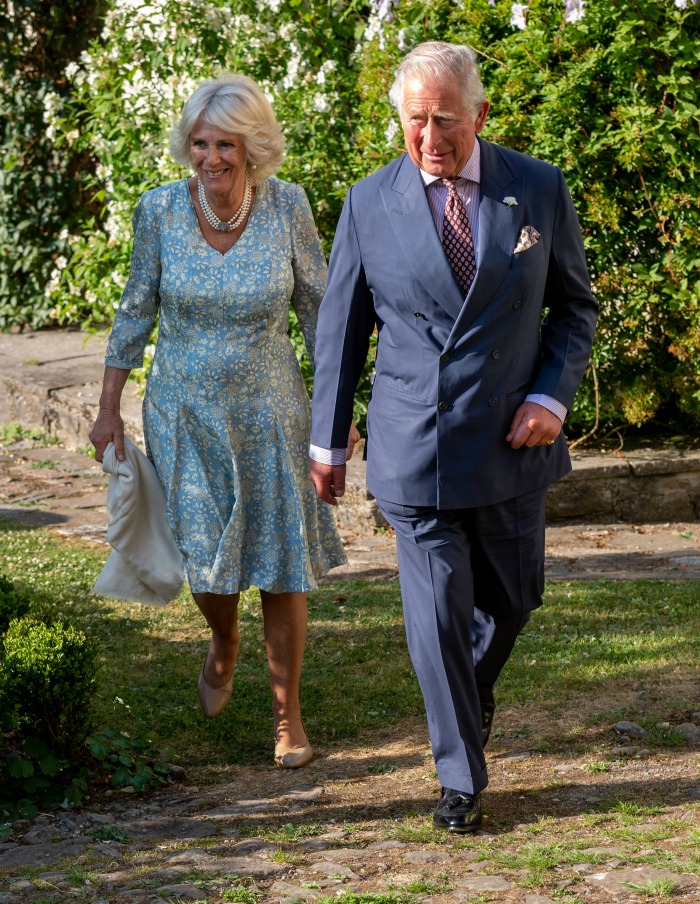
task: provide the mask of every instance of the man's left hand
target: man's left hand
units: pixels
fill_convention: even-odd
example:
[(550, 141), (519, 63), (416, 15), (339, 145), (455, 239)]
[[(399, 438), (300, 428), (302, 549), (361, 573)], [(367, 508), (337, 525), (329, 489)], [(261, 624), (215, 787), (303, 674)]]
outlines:
[(563, 428), (561, 420), (546, 408), (534, 402), (524, 402), (516, 411), (505, 439), (515, 450), (522, 446), (531, 447), (552, 444)]
[(361, 440), (361, 436), (354, 422), (350, 426), (346, 450), (346, 461), (348, 461), (352, 458), (356, 444)]

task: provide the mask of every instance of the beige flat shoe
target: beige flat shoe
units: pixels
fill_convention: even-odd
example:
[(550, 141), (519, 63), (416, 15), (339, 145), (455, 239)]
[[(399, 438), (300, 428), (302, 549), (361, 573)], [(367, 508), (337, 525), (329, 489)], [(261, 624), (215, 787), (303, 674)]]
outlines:
[(233, 677), (233, 672), (229, 679), (223, 686), (216, 688), (210, 686), (204, 677), (204, 664), (197, 683), (198, 696), (201, 707), (205, 715), (209, 718), (215, 718), (224, 710), (230, 699), (232, 693)]
[(309, 743), (302, 747), (298, 748), (290, 748), (280, 741), (276, 741), (274, 758), (276, 765), (282, 768), (293, 769), (303, 767), (313, 759), (313, 749)]

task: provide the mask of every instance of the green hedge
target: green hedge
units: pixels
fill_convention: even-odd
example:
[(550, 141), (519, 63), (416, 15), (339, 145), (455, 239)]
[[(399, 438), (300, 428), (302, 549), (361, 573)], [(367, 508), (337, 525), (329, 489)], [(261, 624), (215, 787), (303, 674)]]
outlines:
[(30, 733), (51, 744), (59, 754), (69, 756), (82, 747), (91, 727), (90, 698), (95, 686), (96, 648), (83, 632), (59, 621), (48, 625), (26, 617), (11, 622), (3, 638), (4, 653), (2, 667), (6, 695), (11, 699), (14, 712), (12, 728)]
[[(585, 4), (551, 0), (532, 0), (516, 21), (509, 0), (445, 0), (359, 3), (354, 0), (232, 0), (151, 0), (149, 4), (110, 0), (102, 32), (78, 57), (89, 29), (75, 19), (74, 62), (64, 66), (60, 112), (53, 112), (42, 91), (15, 80), (12, 134), (26, 135), (38, 107), (50, 134), (16, 141), (54, 154), (24, 167), (4, 136), (4, 159), (20, 169), (15, 179), (0, 182), (0, 223), (4, 212), (14, 226), (0, 226), (0, 290), (0, 325), (45, 323), (102, 324), (110, 322), (128, 271), (131, 213), (142, 190), (185, 174), (167, 158), (167, 129), (196, 83), (222, 69), (242, 70), (258, 80), (272, 99), (289, 143), (283, 176), (305, 185), (327, 250), (347, 186), (401, 152), (401, 131), (385, 96), (395, 68), (404, 51), (421, 40), (439, 38), (472, 44), (477, 50), (492, 107), (484, 136), (562, 166), (580, 215), (601, 318), (591, 367), (570, 417), (569, 430), (575, 436), (591, 428), (599, 412), (603, 429), (652, 423), (693, 432), (700, 421), (700, 199), (694, 187), (700, 150), (700, 83), (697, 77), (700, 5), (689, 1), (682, 10), (671, 0), (586, 0)], [(48, 231), (23, 222), (47, 204)], [(23, 50), (0, 45), (5, 73), (8, 55), (20, 60)], [(370, 392), (367, 381), (360, 391), (359, 414)], [(82, 195), (70, 186), (77, 171)], [(55, 233), (60, 211), (64, 212), (62, 231)], [(15, 7), (42, 7), (25, 1)]]
[(56, 302), (52, 297), (71, 254), (70, 235), (83, 227), (86, 212), (98, 212), (92, 194), (85, 191), (85, 176), (95, 167), (96, 159), (73, 145), (78, 130), (58, 125), (73, 90), (65, 69), (98, 33), (103, 0), (76, 0), (63, 4), (29, 0), (14, 0), (0, 9), (0, 329), (25, 326), (40, 327), (49, 322)]
[(60, 622), (48, 624), (26, 617), (12, 620), (2, 640), (0, 658), (0, 731), (0, 823), (7, 818), (32, 817), (39, 807), (69, 806), (80, 802), (89, 770), (85, 764), (85, 744), (91, 725), (91, 696), (95, 682), (96, 646), (81, 631)]

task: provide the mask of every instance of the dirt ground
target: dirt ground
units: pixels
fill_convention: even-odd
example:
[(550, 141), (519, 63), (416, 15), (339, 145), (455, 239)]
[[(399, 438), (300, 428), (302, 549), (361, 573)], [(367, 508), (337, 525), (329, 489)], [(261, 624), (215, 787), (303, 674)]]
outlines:
[[(574, 700), (568, 713), (556, 718), (544, 708), (529, 704), (525, 709), (497, 708), (492, 737), (486, 750), (490, 781), (485, 797), (486, 830), (500, 835), (517, 825), (542, 820), (574, 820), (605, 811), (605, 804), (625, 798), (642, 807), (695, 808), (695, 826), (700, 829), (700, 746), (661, 747), (621, 735), (609, 720), (584, 728), (597, 711), (639, 709), (639, 686), (620, 687), (613, 696), (606, 687), (603, 697)], [(380, 732), (353, 747), (318, 749), (315, 761), (295, 777), (309, 784), (321, 783), (327, 792), (316, 804), (317, 821), (367, 822), (405, 818), (407, 814), (429, 814), (437, 801), (438, 787), (424, 718), (403, 722), (399, 730), (384, 735)], [(226, 791), (232, 798), (249, 796), (263, 782), (267, 797), (281, 791), (290, 784), (289, 773), (258, 768), (234, 767)], [(648, 710), (657, 714), (659, 723), (677, 724), (688, 720), (691, 713), (655, 705)], [(696, 682), (687, 681), (683, 686), (676, 682), (666, 690), (675, 699), (700, 699)], [(538, 840), (556, 838), (561, 830), (552, 824), (550, 832), (538, 832)], [(637, 745), (641, 753), (625, 755), (614, 752)], [(655, 689), (655, 697), (665, 697), (660, 688)]]
[[(450, 891), (424, 899), (432, 902), (479, 901), (545, 904), (568, 900), (581, 904), (618, 904), (646, 901), (700, 902), (696, 849), (700, 822), (699, 747), (653, 747), (628, 757), (615, 751), (641, 743), (618, 733), (609, 720), (584, 728), (598, 710), (634, 711), (646, 689), (631, 684), (601, 697), (572, 700), (568, 714), (556, 718), (541, 707), (497, 710), (494, 732), (486, 754), (491, 783), (484, 795), (485, 824), (478, 836), (419, 836), (428, 829), (438, 790), (424, 719), (403, 722), (399, 731), (376, 735), (355, 746), (320, 750), (311, 765), (295, 776), (263, 769), (223, 769), (216, 785), (193, 787), (193, 793), (205, 793), (218, 805), (260, 796), (277, 801), (285, 798), (292, 780), (303, 782), (302, 789), (322, 789), (322, 793), (299, 812), (296, 806), (275, 813), (277, 823), (314, 824), (327, 833), (343, 830), (335, 844), (344, 848), (376, 846), (382, 854), (362, 860), (361, 882), (353, 882), (353, 890), (378, 894), (414, 881), (448, 880)], [(669, 700), (698, 699), (696, 682), (670, 683), (664, 688), (655, 688), (647, 712), (670, 724), (687, 720), (689, 713), (669, 708)], [(299, 845), (289, 847), (299, 858), (290, 878), (301, 884), (313, 860)], [(522, 859), (531, 858), (553, 859), (537, 881)], [(654, 883), (674, 882), (673, 892), (653, 894)], [(581, 850), (580, 864), (566, 863), (565, 851)], [(266, 812), (253, 833), (265, 837)], [(522, 860), (517, 866), (503, 867), (503, 856)], [(271, 884), (263, 900), (277, 901)], [(635, 895), (632, 879), (648, 890)], [(493, 879), (514, 884), (498, 890)], [(691, 860), (694, 864), (694, 875), (683, 868)], [(485, 881), (480, 898), (476, 881)]]

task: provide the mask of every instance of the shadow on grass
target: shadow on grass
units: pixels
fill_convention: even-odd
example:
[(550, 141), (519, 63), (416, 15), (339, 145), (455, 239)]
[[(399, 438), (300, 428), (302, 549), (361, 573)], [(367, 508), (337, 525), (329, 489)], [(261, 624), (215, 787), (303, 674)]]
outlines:
[(64, 523), (69, 519), (65, 516), (29, 505), (21, 510), (17, 508), (9, 509), (0, 507), (0, 530), (7, 530), (9, 525), (18, 530), (33, 530), (44, 527), (54, 527)]
[[(193, 602), (180, 601), (164, 610), (156, 611), (119, 603), (102, 602), (89, 619), (90, 629), (100, 638), (104, 663), (100, 677), (98, 707), (103, 720), (123, 722), (128, 712), (160, 742), (172, 745), (192, 765), (266, 762), (271, 756), (273, 733), (271, 702), (261, 613), (257, 592), (245, 595), (238, 610), (242, 639), (235, 673), (233, 698), (221, 717), (209, 721), (201, 714), (196, 696), (195, 683), (208, 646), (208, 631)], [(307, 731), (316, 746), (352, 740), (379, 727), (393, 724), (422, 711), (422, 700), (406, 652), (398, 589), (393, 585), (366, 585), (358, 583), (327, 586), (309, 597), (309, 635), (302, 679), (302, 702)], [(104, 606), (110, 610), (108, 618), (100, 614)]]

